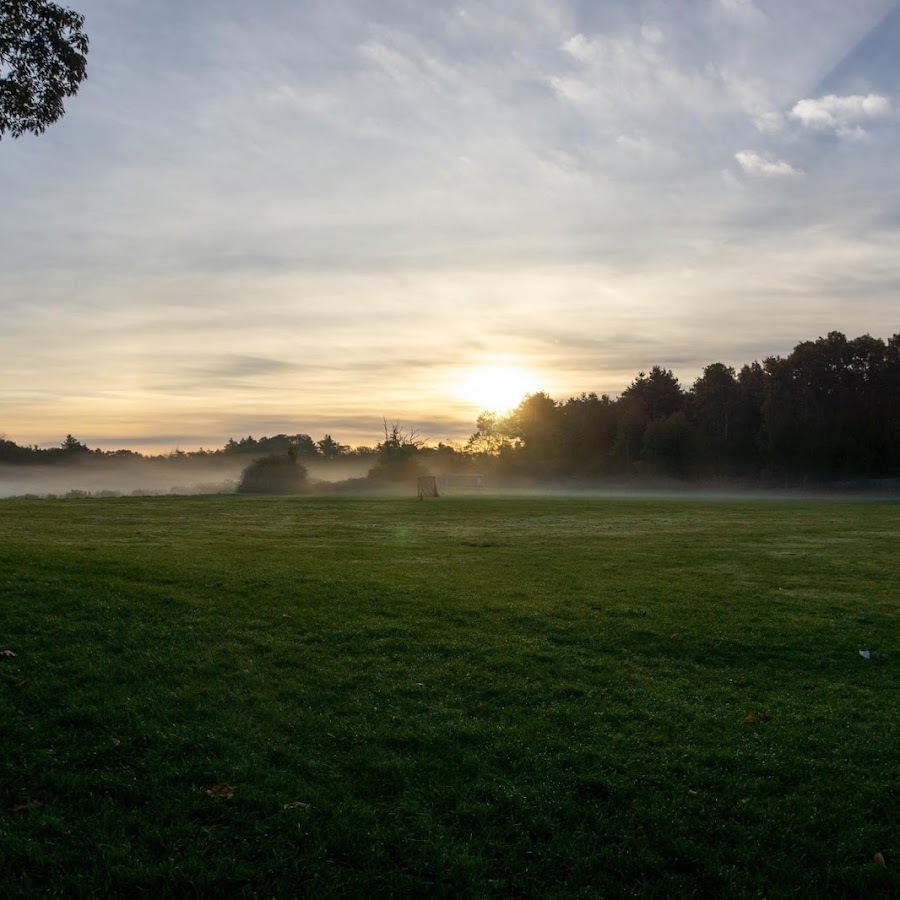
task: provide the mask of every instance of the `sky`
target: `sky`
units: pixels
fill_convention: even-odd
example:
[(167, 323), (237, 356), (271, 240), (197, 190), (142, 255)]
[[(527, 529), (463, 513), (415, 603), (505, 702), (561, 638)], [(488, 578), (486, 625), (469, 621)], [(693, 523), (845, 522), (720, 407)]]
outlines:
[(893, 0), (469, 0), (190, 0), (62, 0), (83, 14), (91, 42), (86, 83), (44, 135), (0, 140), (0, 435), (21, 444), (56, 445), (70, 432), (91, 446), (161, 451), (221, 446), (230, 437), (298, 432), (372, 445), (395, 420), (431, 441), (466, 439), (480, 411), (508, 405), (523, 393), (542, 389), (559, 401), (584, 392), (619, 394), (640, 371), (662, 364), (688, 385), (713, 361), (739, 367), (832, 331), (886, 338), (900, 330), (900, 6)]

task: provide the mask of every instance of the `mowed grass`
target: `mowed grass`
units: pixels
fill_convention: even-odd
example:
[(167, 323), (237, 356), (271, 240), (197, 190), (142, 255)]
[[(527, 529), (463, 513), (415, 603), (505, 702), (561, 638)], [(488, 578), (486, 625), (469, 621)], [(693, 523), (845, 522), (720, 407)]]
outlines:
[(234, 497), (0, 502), (0, 647), (17, 655), (0, 657), (0, 880), (3, 895), (216, 895), (341, 897), (898, 896), (900, 884), (900, 504), (886, 502), (551, 499), (261, 499)]

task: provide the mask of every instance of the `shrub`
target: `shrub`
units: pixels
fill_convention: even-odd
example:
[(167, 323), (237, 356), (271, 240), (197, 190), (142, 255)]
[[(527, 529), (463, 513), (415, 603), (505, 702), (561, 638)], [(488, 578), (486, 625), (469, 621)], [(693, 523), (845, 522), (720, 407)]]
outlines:
[(237, 487), (237, 493), (280, 494), (293, 494), (305, 492), (308, 488), (308, 476), (306, 468), (291, 454), (286, 455), (272, 455), (256, 459), (244, 469)]

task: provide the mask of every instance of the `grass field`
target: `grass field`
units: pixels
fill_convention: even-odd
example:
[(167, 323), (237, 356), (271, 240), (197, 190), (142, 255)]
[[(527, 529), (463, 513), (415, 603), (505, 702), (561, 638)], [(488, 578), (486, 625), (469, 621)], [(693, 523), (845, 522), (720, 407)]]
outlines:
[(884, 502), (547, 499), (265, 499), (233, 497), (0, 502), (0, 648), (16, 654), (0, 656), (0, 883), (3, 896), (171, 894), (340, 897), (899, 896), (900, 887), (900, 504)]

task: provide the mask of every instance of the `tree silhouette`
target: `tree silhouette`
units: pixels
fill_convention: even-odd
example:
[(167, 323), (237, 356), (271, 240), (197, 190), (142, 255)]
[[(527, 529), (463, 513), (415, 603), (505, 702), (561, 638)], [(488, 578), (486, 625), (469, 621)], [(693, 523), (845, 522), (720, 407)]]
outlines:
[(47, 0), (1, 0), (0, 5), (0, 139), (7, 131), (15, 138), (27, 132), (39, 134), (64, 115), (64, 99), (75, 95), (86, 76), (86, 59), (89, 41), (83, 29), (84, 16)]
[(84, 453), (89, 451), (89, 448), (71, 434), (68, 434), (61, 445), (61, 448), (68, 453)]
[(648, 419), (666, 418), (684, 409), (685, 395), (674, 373), (657, 365), (652, 367), (649, 376), (642, 372), (623, 393), (622, 397), (633, 399), (639, 403)]
[(284, 455), (272, 455), (256, 459), (244, 469), (237, 489), (238, 493), (279, 494), (294, 494), (306, 492), (308, 485), (307, 469), (297, 461), (296, 452), (292, 451)]
[(320, 441), (316, 442), (316, 446), (319, 452), (324, 459), (337, 459), (347, 454), (349, 450), (349, 446), (340, 444), (333, 439), (330, 434), (326, 434)]
[(545, 467), (557, 461), (560, 454), (560, 426), (562, 419), (560, 409), (552, 398), (543, 392), (537, 392), (526, 396), (515, 410), (511, 412), (505, 421), (505, 426), (509, 434), (521, 442), (523, 452), (530, 464)]
[(377, 463), (368, 473), (369, 479), (388, 481), (401, 481), (428, 474), (417, 457), (425, 443), (414, 429), (407, 431), (403, 429), (399, 422), (395, 422), (388, 426), (387, 421), (383, 419), (385, 439), (377, 447)]
[(572, 398), (561, 406), (562, 452), (566, 465), (574, 474), (597, 475), (604, 473), (609, 469), (618, 426), (617, 406), (608, 394), (599, 396), (595, 393), (583, 394)]
[(701, 376), (697, 378), (691, 390), (690, 409), (702, 440), (703, 453), (710, 468), (726, 470), (736, 454), (734, 449), (736, 432), (735, 422), (741, 403), (741, 389), (734, 369), (721, 363), (714, 363), (705, 367)]

